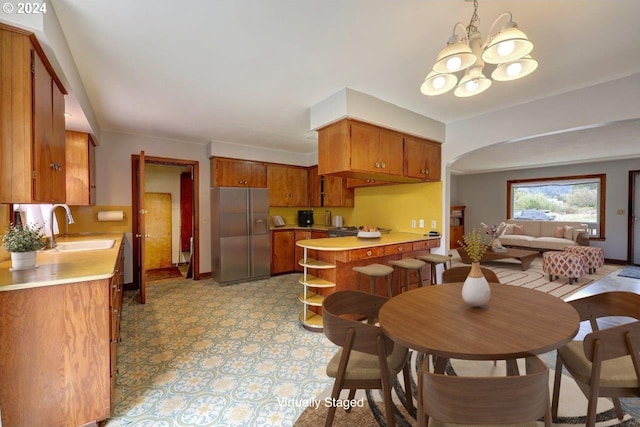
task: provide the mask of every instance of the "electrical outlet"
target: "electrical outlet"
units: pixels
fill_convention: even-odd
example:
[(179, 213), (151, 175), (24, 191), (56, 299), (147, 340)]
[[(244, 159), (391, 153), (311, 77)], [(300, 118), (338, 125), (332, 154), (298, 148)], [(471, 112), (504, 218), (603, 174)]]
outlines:
[(417, 220), (413, 219), (411, 221), (411, 228), (416, 228), (416, 221)]
[(625, 214), (625, 210), (623, 209), (617, 209), (617, 215), (623, 215)]
[(425, 223), (424, 219), (420, 219), (419, 222), (419, 228), (423, 228), (425, 227)]
[(434, 230), (435, 230), (437, 225), (436, 220), (431, 220), (431, 229)]

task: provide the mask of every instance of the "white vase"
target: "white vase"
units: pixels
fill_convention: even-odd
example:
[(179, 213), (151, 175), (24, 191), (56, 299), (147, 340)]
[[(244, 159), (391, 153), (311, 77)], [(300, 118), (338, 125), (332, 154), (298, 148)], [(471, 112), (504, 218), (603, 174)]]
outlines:
[(489, 302), (491, 294), (489, 285), (480, 268), (480, 264), (474, 262), (472, 264), (470, 273), (463, 283), (462, 294), (463, 301), (467, 304), (473, 307), (479, 307), (484, 305)]
[(11, 252), (12, 266), (13, 270), (23, 270), (37, 267), (36, 266), (36, 257), (37, 251), (32, 251), (30, 252)]

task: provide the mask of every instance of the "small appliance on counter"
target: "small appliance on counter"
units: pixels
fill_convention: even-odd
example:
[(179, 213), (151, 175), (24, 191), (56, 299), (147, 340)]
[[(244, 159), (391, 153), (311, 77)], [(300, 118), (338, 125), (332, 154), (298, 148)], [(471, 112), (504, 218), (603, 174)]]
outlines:
[(283, 216), (277, 215), (273, 216), (272, 217), (272, 223), (274, 227), (281, 227), (285, 225), (285, 223), (282, 217)]
[(334, 226), (338, 228), (342, 228), (343, 226), (343, 217), (339, 215), (335, 216), (334, 215), (332, 222)]
[(313, 210), (299, 210), (298, 213), (298, 226), (303, 227), (308, 227), (312, 225), (313, 225)]

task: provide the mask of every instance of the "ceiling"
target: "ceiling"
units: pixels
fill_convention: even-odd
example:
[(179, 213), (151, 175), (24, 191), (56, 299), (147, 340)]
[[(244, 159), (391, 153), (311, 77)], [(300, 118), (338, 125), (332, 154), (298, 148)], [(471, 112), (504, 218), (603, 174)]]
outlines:
[[(418, 91), (438, 52), (445, 45), (456, 22), (469, 23), (474, 4), (464, 0), (229, 0), (203, 1), (153, 0), (54, 0), (52, 2), (101, 130), (144, 135), (203, 144), (216, 141), (302, 153), (315, 152), (317, 145), (315, 134), (309, 130), (309, 108), (346, 87), (359, 91), (439, 121), (448, 123), (553, 95), (640, 73), (637, 23), (640, 18), (639, 0), (479, 0), (479, 30), (485, 38), (494, 19), (505, 10), (536, 45), (532, 54), (541, 64), (534, 74), (513, 82), (496, 82), (485, 93), (468, 99), (457, 98), (451, 93), (428, 98)], [(638, 142), (638, 122), (624, 122), (581, 131), (535, 138), (549, 150), (557, 150), (554, 161), (567, 161), (576, 138), (598, 142), (586, 134), (615, 130), (624, 157), (629, 155), (629, 134)], [(505, 159), (529, 157), (509, 155), (509, 150), (522, 150), (516, 142), (471, 153), (455, 163), (455, 170), (470, 172), (477, 163), (500, 169), (516, 167)], [(473, 160), (474, 156), (493, 160), (491, 165)], [(640, 148), (630, 150), (640, 156)]]

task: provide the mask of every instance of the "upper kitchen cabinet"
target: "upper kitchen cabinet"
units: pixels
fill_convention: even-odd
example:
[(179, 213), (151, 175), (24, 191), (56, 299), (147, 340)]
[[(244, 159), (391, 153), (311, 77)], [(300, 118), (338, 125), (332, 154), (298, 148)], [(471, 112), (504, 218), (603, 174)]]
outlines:
[(440, 181), (441, 177), (441, 144), (427, 140), (414, 137), (405, 137), (404, 142), (404, 174), (409, 177), (416, 178), (427, 181)]
[(95, 158), (95, 143), (89, 134), (81, 132), (66, 131), (66, 204), (74, 206), (80, 206), (95, 205), (96, 201)]
[[(344, 119), (318, 130), (318, 166), (320, 175), (335, 175), (363, 180), (376, 180), (371, 184), (366, 181), (357, 181), (367, 185), (378, 185), (391, 182), (422, 182), (427, 180), (424, 172), (420, 177), (407, 173), (406, 164), (410, 157), (419, 156), (423, 159), (427, 157), (431, 158), (431, 154), (421, 152), (432, 147), (425, 144), (417, 144), (413, 139), (426, 143), (428, 141), (410, 137), (402, 133), (350, 119)], [(405, 147), (406, 139), (411, 139), (409, 152)], [(427, 168), (423, 165), (418, 170)], [(440, 162), (439, 156), (437, 162), (438, 166)]]
[(2, 125), (0, 136), (0, 180), (4, 183), (0, 188), (0, 203), (65, 203), (66, 189), (64, 95), (67, 93), (55, 73), (33, 33), (5, 25), (0, 23), (0, 85), (2, 92), (0, 99), (0, 121)]
[(275, 207), (300, 207), (309, 205), (308, 190), (308, 169), (302, 167), (271, 164), (267, 164), (267, 185), (269, 189), (269, 194), (270, 206)]
[(217, 157), (211, 158), (211, 186), (224, 187), (236, 187), (267, 188), (267, 167), (265, 163), (253, 161), (233, 159)]
[(318, 166), (313, 166), (309, 168), (309, 193), (310, 205), (316, 207), (354, 207), (354, 189), (347, 187), (347, 179), (338, 176), (324, 175), (322, 176), (318, 175)]

